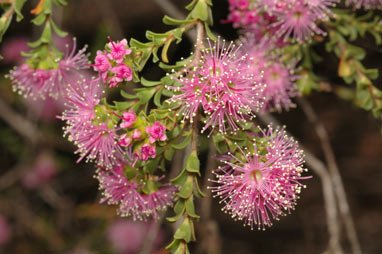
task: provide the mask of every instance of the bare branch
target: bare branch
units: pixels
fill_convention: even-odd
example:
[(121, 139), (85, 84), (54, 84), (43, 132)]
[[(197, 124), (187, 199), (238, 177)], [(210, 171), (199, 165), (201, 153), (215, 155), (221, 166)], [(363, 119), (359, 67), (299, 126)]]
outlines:
[(353, 254), (361, 254), (361, 250), (354, 223), (350, 210), (344, 187), (343, 183), (335, 157), (334, 152), (330, 144), (329, 137), (327, 132), (324, 126), (318, 117), (310, 103), (304, 98), (299, 98), (298, 102), (300, 106), (304, 112), (307, 118), (314, 127), (320, 142), (325, 158), (326, 159), (333, 184), (335, 193), (336, 194), (340, 212), (345, 224), (346, 232), (350, 242), (352, 249)]

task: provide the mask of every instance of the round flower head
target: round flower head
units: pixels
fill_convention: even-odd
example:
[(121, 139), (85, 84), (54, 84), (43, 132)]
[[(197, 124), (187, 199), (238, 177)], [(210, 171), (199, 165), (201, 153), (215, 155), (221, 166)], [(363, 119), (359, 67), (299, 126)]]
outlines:
[(162, 185), (159, 189), (148, 194), (142, 192), (142, 185), (140, 181), (131, 180), (127, 179), (124, 173), (124, 164), (120, 164), (109, 170), (98, 169), (96, 177), (100, 183), (100, 189), (102, 189), (104, 197), (100, 202), (107, 202), (109, 204), (119, 205), (118, 213), (122, 216), (132, 216), (134, 220), (147, 220), (151, 215), (156, 221), (158, 218), (158, 211), (166, 210), (165, 209), (172, 204), (177, 187)]
[(218, 40), (215, 44), (208, 43), (210, 47), (200, 52), (201, 56), (199, 61), (196, 66), (188, 70), (184, 77), (174, 78), (182, 86), (178, 87), (175, 86), (166, 88), (181, 92), (176, 94), (169, 101), (181, 103), (180, 113), (184, 115), (184, 119), (192, 119), (201, 105), (206, 116), (205, 125), (202, 131), (203, 132), (209, 127), (215, 128), (223, 133), (227, 133), (228, 128), (232, 133), (239, 129), (241, 124), (254, 116), (254, 112), (258, 111), (262, 107), (263, 101), (262, 92), (264, 88), (263, 84), (254, 83), (254, 78), (253, 74), (249, 72), (249, 68), (246, 64), (246, 55), (240, 53), (239, 48), (235, 46), (232, 42), (227, 45), (225, 41)]
[(382, 9), (382, 0), (347, 0), (345, 5), (352, 6), (356, 9), (364, 8), (365, 9)]
[(115, 164), (117, 160), (121, 158), (123, 152), (118, 142), (119, 136), (116, 134), (114, 129), (108, 128), (107, 123), (101, 123), (98, 125), (96, 125), (91, 122), (85, 122), (80, 129), (76, 129), (76, 131), (69, 134), (69, 140), (73, 141), (78, 147), (75, 153), (80, 153), (80, 158), (76, 161), (79, 162), (86, 157), (86, 161), (96, 161), (98, 165), (103, 166), (109, 168)]
[(297, 91), (294, 82), (295, 77), (289, 69), (282, 64), (277, 62), (268, 62), (264, 70), (264, 76), (263, 82), (267, 84), (267, 86), (264, 91), (264, 97), (266, 98), (266, 102), (263, 110), (272, 110), (274, 109), (280, 112), (283, 108), (288, 109), (294, 106), (293, 101), (292, 103), (291, 98), (297, 95)]
[(309, 5), (305, 4), (303, 0), (297, 0), (292, 4), (288, 5), (286, 4), (281, 6), (275, 11), (278, 21), (270, 25), (278, 29), (276, 35), (279, 37), (283, 37), (286, 41), (290, 36), (293, 41), (297, 41), (302, 42), (311, 39), (312, 34), (325, 34), (325, 32), (318, 27), (316, 23), (318, 18), (317, 14), (313, 12)]
[[(55, 59), (46, 59), (44, 64), (50, 67), (44, 67), (34, 66), (35, 64), (28, 62), (14, 68), (8, 76), (12, 81), (13, 85), (13, 89), (26, 97), (30, 96), (34, 98), (39, 97), (44, 99), (48, 96), (56, 98), (64, 91), (67, 84), (75, 83), (78, 79), (78, 70), (87, 68), (88, 56), (85, 54), (86, 46), (76, 53), (76, 43), (73, 43), (73, 47), (71, 51), (68, 48), (63, 58), (58, 57)], [(40, 63), (45, 61), (39, 61)]]
[(66, 90), (65, 97), (66, 101), (65, 105), (66, 109), (59, 118), (67, 123), (67, 127), (65, 129), (65, 134), (70, 133), (74, 135), (76, 133), (85, 125), (90, 121), (94, 119), (95, 115), (95, 107), (99, 104), (102, 93), (102, 91), (98, 80), (93, 79), (91, 80), (80, 80), (74, 85), (69, 84)]
[(298, 149), (296, 142), (285, 134), (285, 131), (277, 129), (275, 131), (269, 128), (268, 132), (263, 134), (266, 141), (258, 146), (254, 145), (254, 151), (250, 153), (249, 149), (240, 150), (236, 155), (229, 153), (221, 158), (226, 166), (220, 167), (215, 173), (217, 180), (211, 180), (219, 185), (215, 187), (211, 187), (214, 197), (220, 196), (221, 200), (220, 203), (224, 204), (223, 210), (228, 213), (236, 220), (240, 220), (244, 221), (244, 226), (250, 226), (252, 230), (256, 224), (259, 229), (264, 230), (266, 226), (271, 227), (273, 219), (277, 220), (282, 216), (294, 209), (299, 194), (303, 185), (298, 181), (308, 178), (300, 175), (305, 170), (302, 168), (303, 160), (303, 154), (302, 150)]

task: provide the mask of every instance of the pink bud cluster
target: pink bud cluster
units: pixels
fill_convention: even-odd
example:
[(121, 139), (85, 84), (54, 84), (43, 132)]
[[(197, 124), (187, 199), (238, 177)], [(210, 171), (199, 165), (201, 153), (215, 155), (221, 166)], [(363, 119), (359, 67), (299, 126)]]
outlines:
[(158, 218), (158, 212), (164, 210), (172, 204), (177, 188), (173, 186), (165, 185), (164, 184), (149, 193), (145, 193), (142, 188), (144, 187), (145, 183), (144, 181), (139, 181), (136, 176), (132, 180), (127, 179), (124, 173), (124, 164), (119, 164), (109, 170), (98, 169), (96, 177), (100, 184), (100, 189), (102, 189), (104, 198), (100, 201), (113, 205), (119, 205), (119, 214), (122, 216), (131, 216), (135, 220), (147, 220), (151, 215), (156, 221)]
[(129, 110), (128, 112), (124, 112), (122, 116), (117, 115), (122, 121), (119, 126), (126, 131), (122, 136), (121, 134), (118, 144), (126, 148), (132, 147), (133, 151), (133, 155), (137, 160), (146, 161), (150, 158), (156, 158), (156, 147), (155, 143), (158, 141), (164, 141), (168, 138), (165, 133), (167, 128), (162, 124), (156, 121), (151, 125), (142, 118), (136, 116), (134, 110)]
[(303, 160), (303, 151), (299, 149), (296, 141), (286, 135), (285, 131), (279, 129), (273, 130), (270, 126), (268, 131), (263, 133), (264, 142), (254, 146), (254, 149), (242, 149), (238, 147), (239, 151), (235, 154), (230, 154), (220, 157), (225, 165), (214, 172), (216, 176), (216, 180), (211, 180), (219, 186), (210, 187), (215, 197), (220, 197), (220, 203), (224, 204), (223, 210), (232, 215), (235, 220), (244, 221), (244, 226), (250, 226), (252, 230), (255, 225), (260, 229), (265, 230), (266, 226), (270, 227), (272, 224), (272, 219), (278, 220), (280, 216), (284, 216), (294, 209), (302, 187), (306, 187), (299, 182), (311, 177), (305, 177), (301, 174), (306, 170), (302, 168)]
[(256, 1), (244, 0), (230, 0), (230, 13), (227, 21), (233, 22), (234, 27), (242, 27), (246, 32), (250, 32), (255, 35), (257, 40), (269, 40), (271, 39), (276, 41), (280, 39), (287, 42), (290, 38), (294, 41), (302, 42), (311, 39), (312, 35), (317, 34), (324, 35), (325, 33), (322, 29), (318, 27), (318, 23), (328, 20), (330, 16), (334, 15), (329, 7), (333, 7), (340, 1), (336, 0), (287, 0), (283, 1), (269, 0), (260, 0)]
[(109, 38), (110, 41), (107, 45), (106, 50), (101, 51), (97, 51), (97, 55), (95, 58), (95, 63), (91, 66), (93, 66), (94, 70), (98, 72), (101, 80), (111, 87), (116, 87), (121, 83), (127, 81), (131, 81), (133, 77), (133, 71), (130, 65), (129, 55), (131, 54), (132, 50), (128, 46), (127, 40), (125, 38), (119, 42), (114, 42)]

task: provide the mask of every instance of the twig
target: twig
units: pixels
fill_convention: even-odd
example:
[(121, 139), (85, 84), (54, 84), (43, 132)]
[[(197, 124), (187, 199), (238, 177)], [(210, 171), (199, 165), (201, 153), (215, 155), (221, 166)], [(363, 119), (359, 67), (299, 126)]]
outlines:
[[(305, 159), (308, 166), (320, 177), (322, 184), (326, 213), (328, 230), (329, 236), (329, 248), (328, 253), (338, 254), (343, 252), (340, 243), (340, 227), (338, 221), (338, 217), (337, 213), (335, 196), (331, 179), (327, 169), (323, 163), (318, 159), (307, 149), (303, 148), (306, 156)], [(261, 121), (267, 124), (275, 124), (281, 127), (281, 125), (274, 117), (267, 113), (258, 116)], [(287, 134), (291, 136), (293, 135)]]
[(31, 122), (14, 111), (13, 110), (7, 103), (0, 98), (0, 117), (7, 123), (15, 130), (25, 138), (31, 142), (32, 144), (36, 144), (40, 139), (41, 135), (37, 129)]
[(324, 126), (320, 121), (317, 115), (311, 105), (305, 98), (300, 98), (297, 100), (310, 123), (314, 126), (315, 130), (320, 141), (321, 146), (331, 175), (331, 179), (333, 183), (335, 194), (336, 194), (340, 212), (344, 220), (347, 235), (351, 244), (352, 252), (355, 254), (361, 254), (361, 250), (354, 223), (350, 210), (341, 176), (339, 170), (332, 147), (331, 147), (328, 134)]

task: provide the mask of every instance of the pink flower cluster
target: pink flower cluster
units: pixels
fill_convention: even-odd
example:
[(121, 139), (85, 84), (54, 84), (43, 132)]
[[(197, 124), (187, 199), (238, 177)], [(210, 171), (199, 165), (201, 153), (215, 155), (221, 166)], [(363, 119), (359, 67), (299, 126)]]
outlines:
[(180, 86), (167, 86), (166, 88), (175, 92), (175, 95), (169, 99), (169, 102), (179, 103), (180, 113), (184, 115), (184, 120), (189, 119), (193, 123), (193, 118), (201, 106), (206, 116), (203, 132), (210, 127), (218, 129), (222, 133), (235, 132), (248, 120), (254, 117), (254, 113), (260, 110), (263, 106), (264, 99), (262, 95), (264, 88), (264, 84), (256, 83), (257, 78), (247, 63), (247, 58), (246, 54), (241, 52), (232, 42), (227, 45), (223, 39), (223, 43), (219, 40), (206, 49), (200, 52), (201, 56), (199, 61), (196, 66), (190, 67), (185, 75), (178, 78), (174, 78)]
[(155, 142), (160, 141), (164, 141), (168, 138), (165, 133), (167, 128), (162, 124), (157, 121), (152, 125), (144, 126), (148, 124), (142, 119), (138, 119), (133, 110), (127, 111), (129, 112), (124, 112), (122, 116), (117, 115), (122, 121), (119, 128), (126, 130), (126, 133), (120, 136), (119, 142), (118, 144), (126, 148), (132, 147), (136, 144), (138, 145), (134, 147), (133, 155), (137, 160), (146, 161), (150, 158), (156, 158), (156, 149)]
[(247, 55), (247, 64), (251, 66), (251, 70), (254, 74), (253, 76), (258, 78), (257, 82), (262, 83), (266, 85), (263, 91), (263, 95), (266, 100), (262, 109), (262, 111), (271, 111), (276, 110), (280, 112), (283, 108), (287, 110), (295, 105), (293, 103), (290, 99), (298, 95), (296, 86), (294, 82), (298, 77), (294, 74), (294, 65), (285, 66), (280, 60), (280, 55), (275, 53), (271, 53), (268, 48), (269, 45), (256, 44), (255, 40), (251, 36), (250, 38), (242, 39), (243, 45), (241, 49), (243, 53)]
[(44, 99), (49, 96), (55, 98), (62, 96), (68, 83), (74, 85), (79, 78), (79, 70), (87, 68), (88, 58), (87, 54), (85, 54), (86, 46), (76, 53), (76, 47), (75, 38), (73, 38), (74, 45), (71, 51), (67, 50), (65, 55), (61, 60), (51, 59), (45, 61), (55, 61), (56, 67), (52, 67), (47, 69), (31, 66), (28, 62), (16, 67), (7, 75), (12, 81), (13, 85), (13, 89), (26, 97), (30, 97), (35, 98), (40, 97)]
[(324, 31), (318, 27), (318, 23), (328, 20), (333, 14), (330, 8), (335, 6), (338, 0), (287, 0), (283, 1), (269, 0), (249, 1), (251, 0), (230, 0), (230, 13), (227, 21), (233, 22), (234, 27), (242, 27), (246, 32), (250, 32), (256, 35), (256, 40), (266, 40), (275, 39), (276, 41), (280, 39), (286, 41), (290, 38), (294, 41), (302, 42), (311, 39), (313, 34), (318, 34), (325, 35)]
[(270, 227), (273, 219), (277, 220), (282, 216), (294, 209), (302, 187), (306, 187), (299, 182), (310, 177), (302, 176), (303, 171), (307, 171), (302, 168), (303, 160), (303, 151), (299, 149), (297, 143), (291, 138), (287, 136), (284, 130), (278, 129), (274, 130), (270, 126), (268, 131), (262, 133), (265, 139), (265, 143), (261, 144), (266, 150), (266, 154), (261, 153), (254, 144), (254, 152), (250, 153), (249, 149), (240, 150), (237, 155), (229, 153), (221, 158), (226, 165), (220, 168), (215, 172), (216, 180), (211, 180), (219, 186), (211, 187), (214, 197), (220, 197), (224, 205), (223, 210), (229, 213), (236, 220), (244, 221), (244, 226), (248, 225), (253, 229), (255, 225), (260, 229), (264, 230), (266, 226)]
[(102, 189), (104, 198), (100, 202), (106, 202), (111, 205), (119, 205), (119, 214), (122, 216), (132, 216), (133, 220), (147, 220), (151, 215), (156, 221), (158, 218), (158, 212), (164, 210), (172, 204), (177, 188), (173, 186), (164, 185), (149, 193), (145, 193), (141, 190), (143, 189), (145, 182), (137, 180), (135, 176), (132, 180), (127, 179), (124, 173), (124, 164), (120, 164), (109, 170), (98, 169), (96, 177), (100, 184), (100, 189)]
[(116, 87), (121, 83), (125, 81), (131, 81), (133, 77), (133, 72), (132, 68), (128, 65), (128, 57), (132, 51), (128, 48), (128, 44), (126, 39), (124, 39), (119, 42), (113, 42), (109, 37), (110, 43), (107, 44), (107, 49), (102, 51), (97, 51), (97, 55), (95, 58), (95, 63), (91, 66), (93, 66), (94, 70), (98, 72), (101, 79), (107, 84), (111, 87)]

